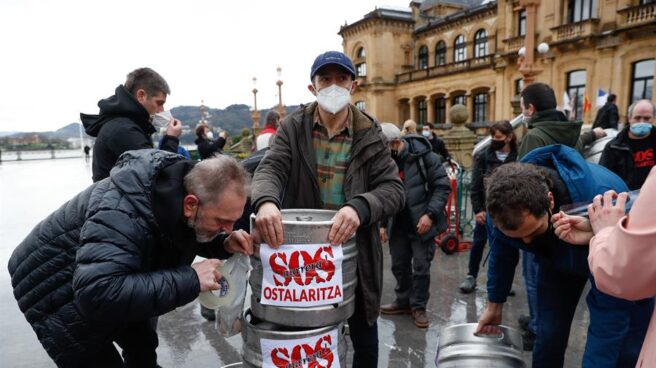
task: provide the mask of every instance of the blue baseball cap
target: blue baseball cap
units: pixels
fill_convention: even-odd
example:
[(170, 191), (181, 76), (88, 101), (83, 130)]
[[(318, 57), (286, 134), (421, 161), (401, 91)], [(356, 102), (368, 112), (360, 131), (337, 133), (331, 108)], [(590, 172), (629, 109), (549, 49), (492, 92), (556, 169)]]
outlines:
[(311, 69), (311, 81), (315, 76), (317, 74), (318, 70), (327, 65), (336, 65), (341, 67), (350, 73), (355, 80), (355, 69), (351, 59), (347, 57), (344, 53), (336, 51), (328, 51), (316, 57)]

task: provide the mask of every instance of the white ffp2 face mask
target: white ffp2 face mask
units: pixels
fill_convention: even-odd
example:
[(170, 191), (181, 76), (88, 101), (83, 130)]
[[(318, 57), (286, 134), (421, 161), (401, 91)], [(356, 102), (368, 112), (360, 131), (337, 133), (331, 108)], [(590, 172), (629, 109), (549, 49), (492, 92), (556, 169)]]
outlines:
[(167, 127), (171, 119), (173, 119), (171, 112), (167, 110), (168, 111), (163, 111), (152, 116), (152, 123), (154, 127), (159, 129)]
[(317, 92), (317, 101), (320, 106), (325, 110), (331, 113), (331, 114), (335, 114), (343, 109), (350, 103), (351, 99), (350, 90), (339, 86), (335, 84), (330, 86), (322, 89)]

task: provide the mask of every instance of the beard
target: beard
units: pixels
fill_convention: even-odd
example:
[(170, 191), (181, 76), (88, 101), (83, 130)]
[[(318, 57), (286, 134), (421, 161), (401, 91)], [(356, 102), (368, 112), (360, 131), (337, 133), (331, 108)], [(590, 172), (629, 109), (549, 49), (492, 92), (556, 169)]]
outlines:
[(199, 208), (197, 213), (194, 219), (189, 218), (187, 221), (187, 226), (193, 230), (195, 235), (196, 241), (200, 243), (207, 243), (212, 241), (216, 237), (220, 234), (220, 231), (216, 232), (208, 231), (200, 228), (198, 221), (198, 219), (202, 217), (202, 212), (200, 208)]

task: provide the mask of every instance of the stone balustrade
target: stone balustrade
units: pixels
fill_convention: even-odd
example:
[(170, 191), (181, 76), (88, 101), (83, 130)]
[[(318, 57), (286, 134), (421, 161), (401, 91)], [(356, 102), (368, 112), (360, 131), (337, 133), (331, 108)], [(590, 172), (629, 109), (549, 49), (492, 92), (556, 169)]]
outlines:
[(584, 21), (566, 24), (551, 28), (552, 31), (557, 42), (574, 40), (582, 38), (591, 36), (597, 32), (598, 19), (588, 19)]
[(645, 24), (648, 24), (656, 22), (656, 3), (649, 3), (651, 4), (638, 5), (625, 8), (618, 11), (619, 17), (618, 26), (621, 28), (627, 28)]

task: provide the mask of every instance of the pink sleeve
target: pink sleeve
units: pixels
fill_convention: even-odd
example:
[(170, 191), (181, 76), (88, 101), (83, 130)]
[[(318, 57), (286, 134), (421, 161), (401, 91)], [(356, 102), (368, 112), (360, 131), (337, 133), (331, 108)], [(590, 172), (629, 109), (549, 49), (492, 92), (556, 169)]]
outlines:
[(593, 237), (590, 243), (589, 264), (597, 286), (601, 291), (624, 299), (635, 300), (656, 296), (656, 166), (651, 171), (641, 191), (628, 216), (624, 217), (616, 226), (607, 228), (601, 231)]

